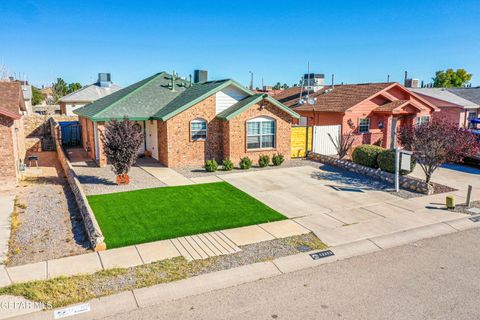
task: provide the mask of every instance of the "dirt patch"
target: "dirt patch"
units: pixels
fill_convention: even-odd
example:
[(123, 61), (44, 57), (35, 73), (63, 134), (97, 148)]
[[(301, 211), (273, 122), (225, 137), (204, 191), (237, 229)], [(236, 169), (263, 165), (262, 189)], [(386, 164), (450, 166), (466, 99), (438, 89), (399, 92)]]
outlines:
[(15, 219), (12, 220), (12, 229), (6, 265), (14, 266), (85, 253), (89, 250), (89, 242), (73, 195), (59, 165), (55, 152), (43, 152), (39, 154), (41, 161), (39, 168), (28, 169), (25, 178), (16, 190)]

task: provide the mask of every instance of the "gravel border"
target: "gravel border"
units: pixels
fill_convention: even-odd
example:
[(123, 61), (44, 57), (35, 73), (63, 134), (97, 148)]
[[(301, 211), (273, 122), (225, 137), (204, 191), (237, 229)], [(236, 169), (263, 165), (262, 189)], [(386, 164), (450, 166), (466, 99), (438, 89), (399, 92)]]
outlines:
[(264, 171), (274, 169), (276, 169), (305, 166), (307, 165), (314, 166), (318, 166), (318, 162), (316, 162), (303, 158), (294, 158), (296, 159), (285, 160), (280, 166), (276, 166), (270, 165), (267, 167), (262, 168), (257, 165), (259, 164), (254, 164), (250, 169), (244, 170), (236, 165), (232, 171), (224, 171), (220, 164), (217, 172), (209, 172), (205, 171), (204, 167), (194, 166), (189, 166), (174, 168), (173, 169), (187, 178), (196, 178), (201, 177), (216, 176), (235, 173), (243, 173), (255, 171)]
[(55, 179), (31, 178), (22, 182), (17, 194), (16, 209), (20, 225), (13, 230), (9, 243), (9, 250), (6, 265), (13, 266), (27, 264), (90, 252), (90, 244), (73, 194), (66, 180), (60, 177)]
[(130, 183), (127, 185), (117, 185), (115, 180), (116, 178), (110, 165), (103, 167), (99, 167), (92, 161), (86, 161), (87, 164), (81, 163), (72, 163), (72, 167), (78, 178), (86, 195), (90, 195), (105, 194), (128, 191), (151, 188), (163, 187), (167, 185), (151, 175), (141, 168), (136, 165), (132, 166), (128, 174), (130, 178)]

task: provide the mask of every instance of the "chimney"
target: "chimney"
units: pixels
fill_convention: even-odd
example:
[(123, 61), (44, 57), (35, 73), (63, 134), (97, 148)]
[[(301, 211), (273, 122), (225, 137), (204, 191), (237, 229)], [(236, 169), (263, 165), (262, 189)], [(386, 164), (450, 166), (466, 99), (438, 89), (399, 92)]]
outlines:
[(404, 86), (407, 87), (407, 83), (408, 73), (406, 70), (404, 73)]
[(208, 71), (204, 70), (194, 70), (194, 83), (203, 83), (208, 81)]
[(332, 86), (331, 84), (333, 90), (334, 87), (335, 81), (335, 76), (336, 75), (332, 74)]
[(111, 74), (109, 73), (99, 73), (98, 76), (98, 83), (100, 87), (110, 87), (111, 85)]

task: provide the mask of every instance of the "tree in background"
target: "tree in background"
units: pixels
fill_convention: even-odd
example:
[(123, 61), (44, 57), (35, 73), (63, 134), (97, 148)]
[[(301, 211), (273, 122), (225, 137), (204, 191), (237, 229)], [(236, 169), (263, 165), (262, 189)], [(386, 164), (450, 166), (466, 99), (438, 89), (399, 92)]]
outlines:
[(53, 97), (54, 97), (55, 102), (58, 102), (59, 99), (64, 96), (68, 93), (68, 86), (66, 82), (61, 78), (57, 78), (56, 82), (52, 84)]
[(105, 135), (104, 140), (106, 157), (111, 164), (116, 177), (117, 184), (129, 184), (129, 179), (128, 172), (137, 159), (138, 154), (138, 150), (143, 141), (143, 136), (141, 126), (139, 130), (139, 125), (134, 122), (130, 121), (125, 117), (123, 121), (111, 120), (105, 126)]
[(429, 123), (411, 127), (404, 126), (400, 129), (399, 136), (400, 143), (408, 150), (413, 151), (413, 155), (424, 172), (426, 177), (426, 182), (430, 183), (432, 175), (438, 167), (447, 162), (462, 162), (463, 158), (476, 155), (480, 151), (480, 146), (475, 135), (469, 131), (459, 128), (458, 125), (444, 118), (440, 118)]
[(285, 89), (283, 90), (290, 88), (288, 84), (284, 83), (281, 87), (281, 89)]
[(462, 87), (468, 84), (472, 77), (472, 74), (470, 74), (464, 69), (457, 69), (456, 71), (452, 69), (448, 69), (444, 71), (437, 71), (434, 78), (431, 79), (434, 81), (434, 87), (442, 87), (446, 88), (455, 87)]
[(39, 89), (34, 86), (32, 86), (32, 103), (33, 105), (37, 105), (41, 103), (44, 99), (44, 97), (40, 89)]
[(281, 84), (282, 83), (278, 82), (271, 88), (274, 90), (280, 90), (281, 88)]
[(82, 85), (80, 83), (76, 82), (77, 83), (70, 83), (68, 86), (68, 93), (72, 93), (82, 88)]

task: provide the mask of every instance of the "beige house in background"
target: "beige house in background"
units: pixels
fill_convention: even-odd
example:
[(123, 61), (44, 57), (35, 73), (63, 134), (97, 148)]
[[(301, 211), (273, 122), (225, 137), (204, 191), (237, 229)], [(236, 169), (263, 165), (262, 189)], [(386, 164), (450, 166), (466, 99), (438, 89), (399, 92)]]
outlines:
[(71, 116), (75, 116), (73, 111), (80, 108), (87, 104), (91, 103), (112, 93), (117, 91), (122, 88), (112, 82), (110, 73), (99, 73), (97, 82), (90, 85), (85, 86), (78, 90), (63, 97), (59, 100), (60, 106), (60, 110), (61, 114)]

